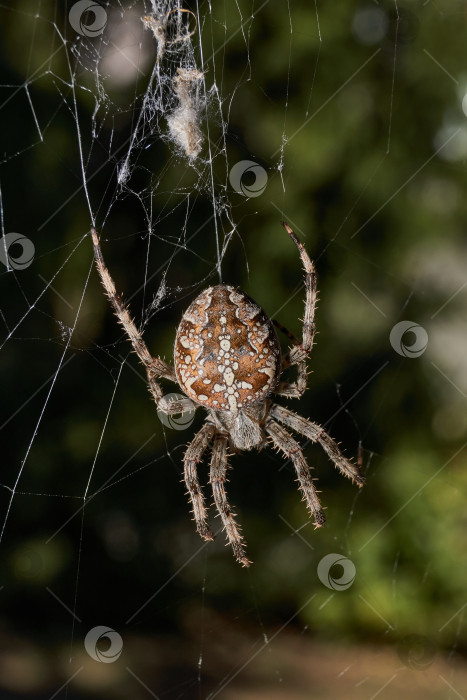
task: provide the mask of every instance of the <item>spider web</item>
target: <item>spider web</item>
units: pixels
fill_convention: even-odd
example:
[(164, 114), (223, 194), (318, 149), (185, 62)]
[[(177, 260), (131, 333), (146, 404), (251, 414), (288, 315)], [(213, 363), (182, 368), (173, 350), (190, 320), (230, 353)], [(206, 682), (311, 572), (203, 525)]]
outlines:
[[(353, 4), (332, 12), (316, 3), (138, 1), (57, 3), (40, 1), (0, 5), (4, 30), (2, 232), (0, 244), (2, 349), (4, 380), (1, 534), (5, 641), (16, 635), (15, 660), (22, 659), (26, 673), (0, 666), (0, 681), (6, 693), (63, 696), (200, 697), (390, 697), (406, 689), (418, 697), (464, 697), (467, 677), (457, 661), (465, 647), (465, 556), (460, 532), (466, 483), (458, 466), (464, 457), (466, 377), (464, 324), (459, 318), (465, 296), (464, 248), (454, 233), (441, 241), (432, 228), (460, 226), (464, 207), (460, 184), (465, 173), (465, 77), (454, 47), (446, 49), (432, 27), (451, 33), (464, 4), (441, 7), (430, 2)], [(301, 237), (318, 267), (321, 296), (310, 392), (291, 409), (320, 422), (359, 461), (369, 480), (362, 493), (341, 482), (316, 447), (305, 446), (305, 456), (316, 470), (329, 525), (315, 534), (297, 494), (293, 467), (271, 451), (232, 456), (229, 489), (254, 565), (248, 572), (233, 562), (217, 520), (217, 542), (206, 544), (196, 536), (180, 477), (185, 445), (202, 423), (202, 414), (165, 421), (147, 399), (144, 376), (105, 299), (94, 268), (89, 229), (96, 226), (107, 265), (151, 351), (170, 360), (175, 327), (186, 305), (207, 285), (224, 281), (244, 288), (275, 318), (299, 335), (304, 293), (300, 263), (278, 224), (284, 217)], [(410, 88), (422, 75), (428, 104), (442, 103), (439, 113), (410, 103)], [(409, 122), (418, 114), (423, 140)], [(344, 151), (353, 168), (338, 165)], [(410, 148), (415, 154), (405, 163), (400, 154)], [(413, 601), (434, 596), (424, 609)], [(402, 415), (387, 427), (389, 413)]]

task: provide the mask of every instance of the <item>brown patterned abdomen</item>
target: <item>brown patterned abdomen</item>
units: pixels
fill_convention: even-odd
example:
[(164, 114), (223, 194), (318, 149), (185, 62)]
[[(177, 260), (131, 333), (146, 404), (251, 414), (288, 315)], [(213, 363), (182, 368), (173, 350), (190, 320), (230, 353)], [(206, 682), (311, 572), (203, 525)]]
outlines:
[(193, 401), (216, 410), (236, 412), (246, 405), (263, 400), (276, 386), (279, 378), (281, 363), (281, 351), (273, 325), (259, 305), (242, 292), (226, 285), (219, 285), (204, 290), (193, 302), (184, 314), (177, 330), (174, 353), (175, 369), (180, 386)]

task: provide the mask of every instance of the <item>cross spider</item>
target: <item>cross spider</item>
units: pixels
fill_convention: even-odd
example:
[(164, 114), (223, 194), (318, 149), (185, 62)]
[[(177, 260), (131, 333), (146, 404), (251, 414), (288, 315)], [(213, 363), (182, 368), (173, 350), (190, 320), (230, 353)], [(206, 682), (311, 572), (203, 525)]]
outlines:
[[(184, 458), (184, 476), (198, 532), (204, 540), (213, 540), (213, 535), (208, 525), (204, 496), (197, 476), (197, 467), (212, 441), (210, 479), (216, 507), (235, 557), (244, 566), (249, 566), (245, 545), (225, 491), (229, 447), (234, 452), (264, 447), (269, 440), (294, 464), (300, 488), (316, 527), (323, 526), (325, 518), (308, 466), (300, 446), (286, 428), (295, 431), (320, 444), (342, 474), (362, 486), (365, 480), (358, 467), (343, 456), (334, 440), (318, 425), (273, 402), (269, 396), (274, 394), (292, 398), (299, 398), (306, 390), (307, 378), (306, 360), (312, 349), (315, 330), (314, 317), (317, 298), (317, 283), (314, 267), (304, 247), (287, 224), (283, 222), (284, 227), (297, 247), (305, 270), (306, 301), (301, 343), (295, 340), (294, 346), (283, 357), (273, 324), (258, 304), (238, 289), (222, 284), (205, 289), (191, 304), (183, 315), (176, 333), (174, 353), (174, 368), (159, 357), (152, 356), (121, 298), (105, 265), (95, 229), (91, 230), (97, 268), (103, 285), (115, 312), (141, 362), (146, 367), (149, 390), (158, 408), (168, 414), (179, 414), (193, 409), (193, 403), (206, 408), (207, 416), (204, 424), (188, 446)], [(177, 383), (188, 399), (170, 402), (166, 400), (158, 382), (161, 377)], [(296, 382), (280, 381), (282, 370), (297, 365)]]

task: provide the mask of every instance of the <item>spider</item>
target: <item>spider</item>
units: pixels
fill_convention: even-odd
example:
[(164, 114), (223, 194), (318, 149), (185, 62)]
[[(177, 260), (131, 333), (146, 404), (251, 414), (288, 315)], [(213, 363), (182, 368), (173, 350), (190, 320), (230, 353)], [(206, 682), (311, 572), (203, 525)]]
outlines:
[[(228, 465), (228, 451), (237, 452), (254, 448), (262, 449), (269, 441), (293, 463), (304, 500), (317, 528), (325, 524), (325, 517), (301, 447), (288, 430), (294, 431), (320, 444), (340, 472), (361, 487), (365, 480), (358, 467), (343, 456), (334, 440), (317, 424), (272, 401), (272, 394), (297, 399), (305, 392), (307, 381), (306, 361), (313, 347), (315, 328), (314, 318), (317, 299), (317, 281), (314, 267), (304, 247), (289, 226), (283, 221), (283, 226), (298, 249), (305, 272), (306, 299), (301, 342), (294, 339), (294, 345), (283, 356), (273, 323), (258, 304), (238, 288), (222, 284), (205, 289), (186, 310), (176, 332), (173, 367), (158, 357), (152, 357), (141, 335), (116, 289), (103, 258), (96, 230), (91, 230), (97, 268), (106, 293), (116, 314), (141, 362), (146, 368), (149, 390), (158, 408), (168, 414), (180, 414), (201, 405), (208, 411), (204, 424), (187, 447), (184, 457), (184, 477), (198, 533), (206, 540), (214, 540), (208, 524), (204, 495), (199, 482), (197, 468), (209, 446), (212, 442), (210, 481), (216, 507), (235, 557), (243, 566), (250, 566), (245, 543), (226, 495), (225, 484)], [(187, 398), (174, 401), (166, 400), (158, 381), (161, 377), (177, 383)], [(282, 371), (292, 366), (297, 366), (296, 382), (281, 381)]]

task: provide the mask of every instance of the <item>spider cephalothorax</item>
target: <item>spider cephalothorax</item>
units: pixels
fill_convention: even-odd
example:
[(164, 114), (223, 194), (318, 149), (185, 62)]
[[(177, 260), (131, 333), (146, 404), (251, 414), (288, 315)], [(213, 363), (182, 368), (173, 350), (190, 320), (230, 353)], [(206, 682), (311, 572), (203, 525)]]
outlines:
[[(171, 415), (193, 409), (193, 402), (208, 410), (205, 423), (189, 444), (184, 457), (184, 476), (199, 534), (206, 540), (214, 539), (207, 522), (207, 513), (197, 473), (197, 466), (212, 441), (210, 480), (216, 506), (237, 560), (245, 566), (249, 565), (244, 542), (227, 499), (225, 487), (229, 447), (235, 451), (261, 448), (271, 441), (294, 465), (304, 499), (317, 527), (323, 525), (325, 518), (302, 449), (285, 427), (293, 430), (320, 444), (340, 471), (360, 486), (365, 482), (357, 466), (344, 457), (336, 444), (320, 426), (273, 402), (270, 397), (275, 394), (297, 399), (305, 392), (307, 375), (306, 360), (312, 348), (315, 328), (314, 317), (317, 294), (315, 269), (304, 248), (290, 228), (284, 223), (285, 228), (298, 248), (305, 270), (306, 303), (301, 342), (297, 341), (283, 357), (272, 322), (260, 306), (244, 293), (230, 286), (218, 285), (204, 290), (186, 310), (177, 329), (174, 352), (174, 368), (159, 358), (151, 356), (140, 333), (119, 296), (103, 260), (96, 231), (91, 229), (97, 265), (101, 280), (117, 316), (147, 372), (149, 389), (159, 409)], [(162, 377), (177, 382), (188, 399), (174, 402), (166, 401), (157, 379)], [(279, 381), (282, 370), (297, 365), (297, 382)]]

